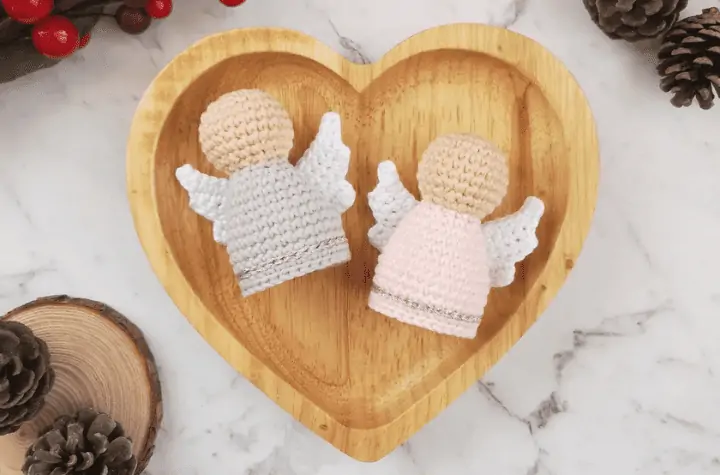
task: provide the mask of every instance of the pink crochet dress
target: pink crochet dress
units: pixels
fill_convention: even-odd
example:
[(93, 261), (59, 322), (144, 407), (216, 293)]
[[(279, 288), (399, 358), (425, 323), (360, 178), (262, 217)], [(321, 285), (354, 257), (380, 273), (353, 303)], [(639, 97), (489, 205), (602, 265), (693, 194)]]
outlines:
[(474, 339), (480, 322), (490, 289), (490, 282), (486, 251), (486, 242), (481, 222), (478, 218), (427, 202), (421, 202), (411, 210), (398, 226), (379, 257), (369, 301), (369, 307), (378, 312), (403, 322), (445, 334)]

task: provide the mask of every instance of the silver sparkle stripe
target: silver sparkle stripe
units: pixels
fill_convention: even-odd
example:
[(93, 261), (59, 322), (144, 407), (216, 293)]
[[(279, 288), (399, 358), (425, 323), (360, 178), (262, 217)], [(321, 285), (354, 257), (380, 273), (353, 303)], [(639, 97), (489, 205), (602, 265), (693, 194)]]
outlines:
[(297, 261), (302, 257), (328, 249), (347, 242), (346, 236), (337, 236), (332, 238), (321, 241), (314, 245), (296, 251), (292, 253), (274, 258), (252, 268), (246, 269), (242, 269), (237, 275), (241, 278), (247, 278), (255, 274), (266, 271), (269, 268), (280, 264), (284, 264), (291, 261)]
[(373, 292), (400, 303), (414, 310), (433, 314), (439, 317), (470, 323), (478, 323), (482, 316), (474, 316), (451, 310), (422, 303), (395, 295), (378, 286), (373, 283), (372, 290)]

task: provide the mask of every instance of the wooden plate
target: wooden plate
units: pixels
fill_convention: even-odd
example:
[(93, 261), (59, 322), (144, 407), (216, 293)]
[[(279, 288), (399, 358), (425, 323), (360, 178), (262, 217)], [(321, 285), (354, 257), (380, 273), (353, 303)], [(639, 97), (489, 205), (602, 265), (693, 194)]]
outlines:
[(154, 358), (140, 330), (126, 318), (113, 309), (99, 302), (60, 295), (41, 298), (13, 310), (2, 318), (26, 324), (36, 335), (47, 343), (56, 377), (54, 386), (46, 398), (45, 405), (36, 418), (23, 425), (17, 432), (0, 438), (0, 475), (20, 475), (26, 450), (59, 415), (73, 414), (84, 407), (107, 413), (123, 425), (127, 436), (133, 440), (133, 451), (138, 461), (137, 474), (142, 473), (153, 453), (156, 436), (163, 417), (161, 389)]
[[(578, 256), (593, 215), (598, 177), (598, 149), (592, 116), (580, 88), (562, 64), (534, 41), (506, 30), (478, 25), (448, 25), (421, 33), (395, 47), (374, 65), (354, 65), (311, 37), (281, 29), (243, 29), (207, 37), (176, 57), (153, 81), (139, 105), (130, 133), (127, 165), (129, 197), (137, 231), (154, 270), (173, 300), (204, 338), (231, 364), (298, 420), (350, 456), (367, 461), (377, 460), (398, 446), (463, 392), (515, 344), (558, 291)], [(547, 209), (538, 232), (540, 246), (522, 265), (514, 285), (493, 292), (477, 337), (473, 341), (441, 336), (390, 320), (368, 309), (367, 298), (377, 255), (365, 236), (373, 221), (365, 196), (375, 186), (377, 162), (390, 158), (396, 161), (402, 177), (415, 193), (417, 161), (429, 141), (443, 132), (476, 132), (493, 141), (509, 154), (511, 165), (511, 190), (494, 217), (516, 210), (529, 193), (544, 199)], [(279, 98), (291, 112), (297, 136), (291, 159), (296, 160), (315, 135), (322, 113), (332, 109), (344, 118), (343, 138), (353, 151), (349, 179), (358, 190), (358, 200), (344, 218), (354, 258), (347, 266), (321, 271), (243, 300), (224, 249), (212, 240), (211, 224), (190, 211), (186, 195), (173, 177), (177, 166), (187, 163), (213, 174), (198, 145), (197, 129), (201, 112), (223, 93), (240, 88), (263, 88)]]

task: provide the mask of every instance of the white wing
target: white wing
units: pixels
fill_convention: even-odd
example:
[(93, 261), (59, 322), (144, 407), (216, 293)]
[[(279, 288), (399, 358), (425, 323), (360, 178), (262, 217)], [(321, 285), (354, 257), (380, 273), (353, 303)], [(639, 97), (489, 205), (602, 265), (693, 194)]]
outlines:
[(331, 203), (343, 214), (355, 201), (356, 193), (353, 187), (346, 179), (350, 161), (350, 149), (343, 143), (341, 135), (341, 120), (339, 114), (332, 112), (328, 112), (323, 115), (317, 135), (298, 163), (296, 167), (316, 184)]
[(227, 185), (227, 179), (213, 177), (202, 173), (196, 170), (191, 166), (186, 164), (180, 167), (176, 170), (176, 177), (183, 188), (188, 191), (189, 199), (189, 206), (198, 214), (213, 222), (213, 231), (214, 239), (220, 243), (225, 243), (225, 234), (222, 211), (225, 192)]
[(390, 161), (382, 161), (378, 167), (378, 183), (374, 190), (368, 194), (368, 201), (376, 223), (367, 233), (371, 244), (380, 251), (385, 246), (398, 225), (407, 214), (411, 210), (417, 205), (417, 201), (414, 197), (404, 186), (401, 181), (394, 163)]
[(491, 287), (503, 287), (509, 285), (514, 280), (515, 272), (515, 263), (519, 262), (529, 255), (538, 245), (536, 230), (544, 211), (544, 203), (536, 197), (528, 197), (519, 211), (511, 215), (483, 224), (483, 229), (486, 240), (491, 282)]

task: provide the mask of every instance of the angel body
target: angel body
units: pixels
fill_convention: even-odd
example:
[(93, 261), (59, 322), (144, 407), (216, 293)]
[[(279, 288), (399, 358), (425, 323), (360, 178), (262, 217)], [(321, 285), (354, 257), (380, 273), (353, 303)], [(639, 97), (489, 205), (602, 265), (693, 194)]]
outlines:
[(378, 169), (379, 185), (369, 195), (369, 202), (377, 223), (369, 232), (370, 241), (380, 251), (369, 301), (370, 308), (389, 317), (436, 332), (466, 338), (474, 338), (481, 320), (491, 287), (507, 286), (514, 280), (514, 264), (525, 258), (538, 245), (535, 231), (544, 210), (542, 201), (534, 197), (528, 198), (521, 209), (512, 215), (486, 223), (481, 221), (499, 205), (507, 190), (508, 174), (505, 158), (493, 145), (473, 135), (448, 135), (437, 138), (424, 154), (418, 169), (418, 182), (423, 200), (419, 202), (403, 187), (392, 162), (382, 162)]
[(350, 251), (342, 224), (341, 214), (354, 203), (355, 191), (345, 179), (349, 164), (350, 151), (342, 142), (340, 135), (340, 117), (332, 112), (323, 116), (317, 137), (295, 167), (288, 159), (293, 140), (293, 127), (288, 114), (277, 101), (266, 93), (255, 90), (242, 90), (227, 94), (211, 104), (201, 118), (200, 133), (201, 146), (207, 158), (218, 169), (228, 174), (228, 178), (217, 178), (202, 174), (186, 164), (176, 171), (177, 180), (188, 191), (190, 206), (194, 211), (212, 222), (214, 239), (225, 246), (243, 295), (248, 296), (294, 278), (349, 261)]

